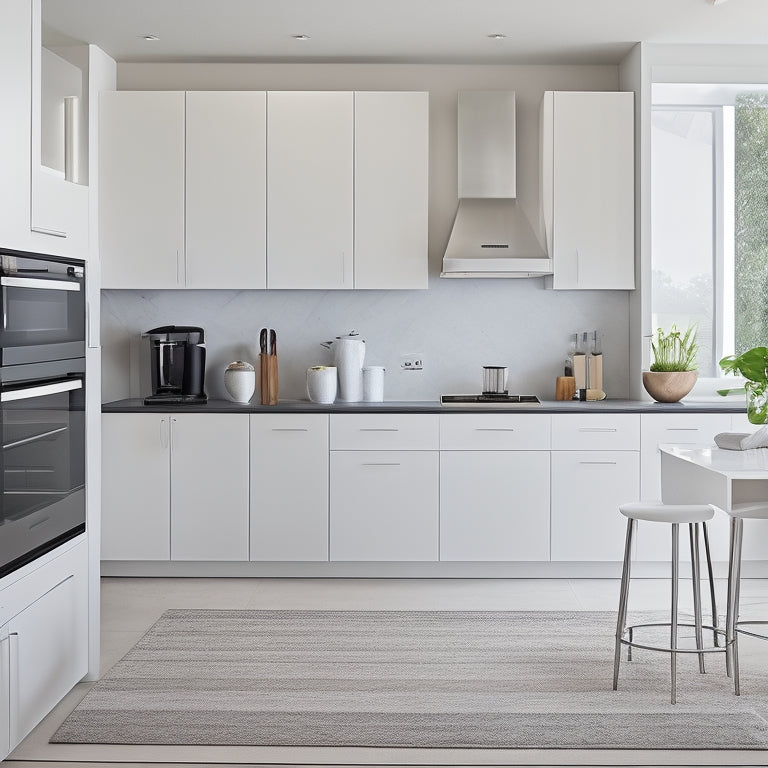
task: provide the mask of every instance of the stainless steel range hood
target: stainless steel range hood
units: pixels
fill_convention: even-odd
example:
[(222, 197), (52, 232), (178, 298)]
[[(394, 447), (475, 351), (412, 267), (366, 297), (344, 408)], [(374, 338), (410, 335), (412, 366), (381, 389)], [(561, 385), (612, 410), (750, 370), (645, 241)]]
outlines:
[(516, 158), (515, 91), (460, 91), (458, 97), (458, 173), (459, 205), (443, 261), (442, 277), (468, 278), (489, 277), (531, 277), (552, 274), (552, 265), (516, 199)]

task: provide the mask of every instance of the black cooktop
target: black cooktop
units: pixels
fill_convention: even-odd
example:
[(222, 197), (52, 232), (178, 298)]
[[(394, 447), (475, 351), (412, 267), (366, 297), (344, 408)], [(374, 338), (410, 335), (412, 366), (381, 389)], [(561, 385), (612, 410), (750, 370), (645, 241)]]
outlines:
[(484, 407), (493, 406), (536, 406), (541, 405), (539, 398), (533, 395), (495, 394), (487, 393), (486, 394), (462, 395), (442, 395), (440, 399), (441, 405), (446, 406), (470, 406), (475, 405)]

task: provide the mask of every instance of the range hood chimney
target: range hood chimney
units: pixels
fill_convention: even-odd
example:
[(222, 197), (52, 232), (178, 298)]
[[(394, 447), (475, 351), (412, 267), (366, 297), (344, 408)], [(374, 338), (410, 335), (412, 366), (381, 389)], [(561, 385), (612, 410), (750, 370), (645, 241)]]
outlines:
[(552, 273), (552, 260), (548, 258), (525, 215), (516, 200), (516, 112), (514, 91), (460, 91), (458, 95), (458, 188), (459, 204), (448, 245), (444, 256), (441, 277), (467, 278), (490, 277), (534, 277)]

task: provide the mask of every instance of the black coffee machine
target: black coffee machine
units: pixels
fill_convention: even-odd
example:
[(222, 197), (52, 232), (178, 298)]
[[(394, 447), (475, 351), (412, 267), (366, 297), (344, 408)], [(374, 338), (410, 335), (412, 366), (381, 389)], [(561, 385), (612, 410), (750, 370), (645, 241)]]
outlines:
[(204, 390), (204, 384), (206, 349), (204, 343), (204, 331), (201, 327), (168, 325), (147, 331), (141, 336), (148, 339), (150, 360), (152, 394), (144, 399), (144, 405), (188, 404), (203, 403), (207, 402), (207, 396)]

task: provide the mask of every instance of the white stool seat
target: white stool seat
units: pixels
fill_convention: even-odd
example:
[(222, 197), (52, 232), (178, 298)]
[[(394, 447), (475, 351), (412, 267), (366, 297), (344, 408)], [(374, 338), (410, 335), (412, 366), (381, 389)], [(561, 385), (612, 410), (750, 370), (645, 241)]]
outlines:
[(727, 512), (731, 517), (743, 519), (768, 519), (768, 503), (764, 502), (748, 502), (733, 505), (731, 509)]
[[(626, 517), (630, 519), (674, 524), (699, 523), (711, 520), (718, 508), (708, 504), (666, 504), (659, 502), (635, 502), (621, 505), (618, 510)], [(766, 516), (768, 516), (768, 507), (766, 507)]]

